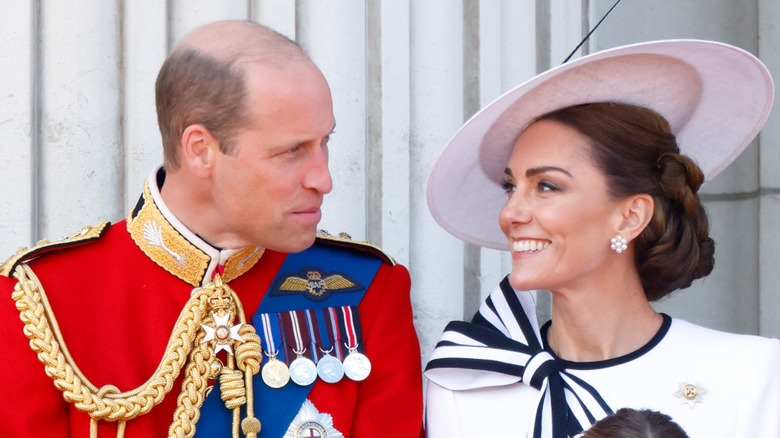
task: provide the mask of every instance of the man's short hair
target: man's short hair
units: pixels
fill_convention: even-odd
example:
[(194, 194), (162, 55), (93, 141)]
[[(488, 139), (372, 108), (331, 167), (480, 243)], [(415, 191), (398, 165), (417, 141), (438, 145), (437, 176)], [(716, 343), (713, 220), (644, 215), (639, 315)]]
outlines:
[(165, 165), (170, 169), (178, 168), (178, 148), (182, 133), (190, 125), (201, 124), (218, 140), (222, 153), (231, 154), (233, 147), (233, 140), (238, 131), (250, 122), (247, 107), (249, 93), (245, 78), (245, 66), (250, 63), (259, 63), (282, 66), (294, 59), (308, 59), (301, 47), (285, 36), (269, 28), (250, 21), (234, 21), (207, 24), (186, 37), (165, 61), (158, 75), (156, 83), (156, 104), (158, 123), (162, 138)]
[(161, 133), (166, 166), (174, 168), (179, 166), (177, 151), (182, 131), (192, 124), (202, 124), (220, 143), (220, 148), (223, 153), (229, 154), (231, 150), (231, 140), (234, 135), (247, 121), (245, 106), (247, 95), (243, 69), (230, 62), (225, 62), (191, 48), (186, 48), (174, 52), (163, 64), (156, 82), (156, 105), (159, 128)]

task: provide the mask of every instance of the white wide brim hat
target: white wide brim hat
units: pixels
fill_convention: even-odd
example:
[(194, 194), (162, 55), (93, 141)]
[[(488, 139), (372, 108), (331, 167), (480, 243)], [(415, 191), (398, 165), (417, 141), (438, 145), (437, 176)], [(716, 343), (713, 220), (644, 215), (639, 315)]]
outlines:
[(441, 226), (456, 237), (479, 246), (508, 250), (508, 243), (498, 224), (498, 215), (507, 197), (501, 187), (505, 168), (517, 137), (534, 120), (551, 111), (583, 103), (614, 102), (637, 105), (655, 110), (668, 121), (683, 153), (694, 159), (709, 181), (730, 164), (755, 138), (770, 113), (774, 95), (772, 78), (762, 62), (747, 51), (722, 43), (697, 40), (664, 40), (618, 47), (582, 57), (542, 73), (502, 95), (467, 121), (452, 138), (434, 165), (429, 178), (427, 193), (430, 212)]

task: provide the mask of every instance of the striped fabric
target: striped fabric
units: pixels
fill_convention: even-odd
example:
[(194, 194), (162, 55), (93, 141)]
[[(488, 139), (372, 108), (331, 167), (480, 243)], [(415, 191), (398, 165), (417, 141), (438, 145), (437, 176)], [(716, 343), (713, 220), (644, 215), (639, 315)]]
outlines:
[(489, 296), (471, 322), (455, 321), (448, 324), (427, 365), (425, 374), (428, 379), (441, 386), (453, 391), (507, 385), (523, 382), (539, 390), (541, 395), (534, 415), (535, 421), (526, 436), (537, 438), (545, 437), (562, 438), (573, 436), (612, 411), (593, 387), (565, 370), (553, 354), (544, 348), (536, 319), (533, 297), (527, 292), (516, 292), (510, 285), (507, 276), (497, 289)]

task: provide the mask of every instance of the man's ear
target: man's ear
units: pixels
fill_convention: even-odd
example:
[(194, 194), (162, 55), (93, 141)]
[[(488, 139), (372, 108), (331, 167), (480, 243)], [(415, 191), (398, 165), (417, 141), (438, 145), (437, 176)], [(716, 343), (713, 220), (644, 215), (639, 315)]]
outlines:
[(206, 127), (201, 124), (194, 124), (188, 126), (183, 132), (180, 139), (180, 155), (181, 165), (189, 168), (191, 172), (197, 176), (202, 177), (209, 176), (212, 168), (215, 155), (219, 149), (219, 143)]
[(630, 241), (637, 237), (646, 227), (652, 219), (654, 211), (654, 199), (649, 194), (638, 194), (627, 198), (623, 204), (622, 214), (623, 218), (618, 230), (620, 234)]

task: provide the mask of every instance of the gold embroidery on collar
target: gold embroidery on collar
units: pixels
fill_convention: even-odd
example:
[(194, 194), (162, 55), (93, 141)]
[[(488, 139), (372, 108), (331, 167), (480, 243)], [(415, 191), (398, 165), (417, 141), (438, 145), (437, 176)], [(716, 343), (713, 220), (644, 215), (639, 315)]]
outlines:
[(264, 248), (256, 246), (252, 246), (245, 248), (233, 255), (225, 262), (223, 276), (222, 274), (223, 281), (228, 282), (236, 278), (244, 273), (257, 263), (264, 253)]
[[(175, 276), (194, 286), (200, 286), (210, 262), (210, 256), (191, 243), (170, 224), (155, 204), (146, 182), (144, 189), (144, 204), (134, 219), (131, 215), (127, 220), (127, 228), (133, 239), (142, 251), (158, 265)], [(222, 277), (225, 282), (231, 281), (244, 273), (257, 263), (264, 251), (258, 247), (248, 247), (231, 256), (225, 263), (225, 271)]]

